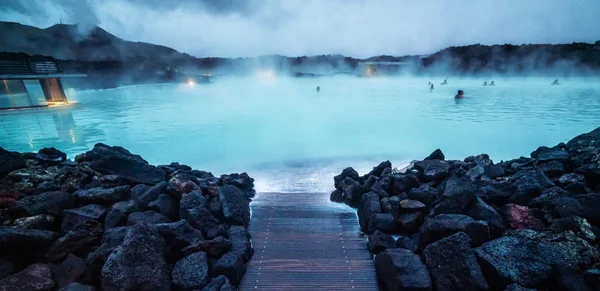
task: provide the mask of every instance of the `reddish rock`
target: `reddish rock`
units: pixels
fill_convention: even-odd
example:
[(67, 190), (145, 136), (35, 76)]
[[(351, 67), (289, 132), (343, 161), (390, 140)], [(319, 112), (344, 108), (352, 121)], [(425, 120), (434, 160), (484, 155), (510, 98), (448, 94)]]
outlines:
[(44, 264), (33, 264), (20, 272), (12, 275), (0, 280), (0, 290), (13, 290), (17, 291), (21, 290), (34, 291), (38, 290), (42, 291), (48, 290), (52, 290), (55, 285), (54, 280), (53, 282), (50, 268)]
[(508, 227), (512, 229), (543, 229), (544, 225), (539, 219), (531, 215), (527, 206), (525, 206), (514, 204), (506, 204), (502, 209), (502, 213), (504, 217)]

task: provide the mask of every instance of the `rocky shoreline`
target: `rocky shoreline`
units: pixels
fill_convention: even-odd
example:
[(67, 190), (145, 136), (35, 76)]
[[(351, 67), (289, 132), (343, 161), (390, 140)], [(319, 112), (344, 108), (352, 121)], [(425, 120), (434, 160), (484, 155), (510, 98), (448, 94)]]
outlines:
[(437, 150), (422, 161), (416, 161), (403, 170), (395, 170), (389, 161), (384, 162), (362, 177), (352, 168), (347, 168), (334, 179), (335, 191), (331, 193), (331, 201), (346, 203), (357, 210), (361, 231), (369, 235), (368, 248), (373, 253), (379, 281), (389, 290), (600, 290), (600, 136), (600, 128), (553, 147), (540, 147), (527, 157), (495, 163), (485, 154), (468, 157), (462, 161), (446, 160), (442, 152)]
[(188, 166), (173, 163), (169, 165), (153, 166), (138, 155), (133, 154), (123, 148), (97, 144), (92, 150), (76, 157), (75, 161), (67, 160), (65, 154), (53, 148), (42, 149), (37, 154), (9, 152), (0, 147), (0, 279), (0, 290), (222, 290), (235, 290), (245, 272), (245, 265), (253, 254), (252, 241), (247, 229), (250, 219), (250, 201), (255, 195), (254, 180), (244, 173), (216, 177), (208, 172), (193, 170)]

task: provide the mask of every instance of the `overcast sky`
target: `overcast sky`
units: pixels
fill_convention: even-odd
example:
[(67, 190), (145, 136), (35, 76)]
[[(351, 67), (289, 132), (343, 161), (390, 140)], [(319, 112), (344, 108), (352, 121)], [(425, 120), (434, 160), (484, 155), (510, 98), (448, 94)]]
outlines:
[(386, 54), (390, 55), (429, 54), (451, 45), (484, 44), (500, 44), (593, 42), (600, 39), (600, 0), (366, 0), (181, 0), (177, 1), (155, 0), (0, 0), (0, 20), (18, 22), (44, 28), (60, 22), (97, 25), (124, 39), (165, 45), (199, 57), (213, 56), (230, 57), (281, 54), (290, 56), (328, 54), (341, 54), (358, 57)]

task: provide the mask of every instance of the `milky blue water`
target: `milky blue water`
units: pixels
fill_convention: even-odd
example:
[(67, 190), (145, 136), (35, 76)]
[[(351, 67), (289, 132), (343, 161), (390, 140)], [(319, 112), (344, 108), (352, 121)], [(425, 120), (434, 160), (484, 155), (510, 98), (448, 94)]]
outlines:
[[(397, 164), (424, 157), (437, 148), (441, 148), (448, 158), (461, 158), (487, 152), (495, 161), (525, 156), (540, 145), (553, 145), (600, 126), (600, 79), (579, 79), (561, 80), (561, 86), (550, 86), (551, 80), (538, 78), (520, 79), (514, 78), (496, 79), (496, 87), (482, 87), (483, 79), (448, 79), (449, 85), (439, 86), (440, 81), (421, 78), (371, 78), (339, 77), (303, 79), (281, 78), (263, 74), (258, 77), (215, 79), (211, 84), (169, 84), (136, 86), (107, 90), (83, 91), (66, 90), (70, 100), (77, 102), (67, 107), (5, 111), (0, 111), (0, 146), (13, 151), (34, 151), (51, 146), (61, 149), (71, 157), (90, 149), (97, 142), (123, 146), (154, 164), (162, 164), (177, 161), (218, 174), (245, 171), (256, 178), (258, 191), (329, 191), (332, 187), (333, 176), (350, 164), (363, 173), (382, 160), (388, 159)], [(463, 89), (467, 97), (461, 100), (452, 98), (458, 89)], [(432, 92), (426, 84), (433, 80), (436, 87)], [(316, 85), (321, 87), (320, 93), (315, 92)]]

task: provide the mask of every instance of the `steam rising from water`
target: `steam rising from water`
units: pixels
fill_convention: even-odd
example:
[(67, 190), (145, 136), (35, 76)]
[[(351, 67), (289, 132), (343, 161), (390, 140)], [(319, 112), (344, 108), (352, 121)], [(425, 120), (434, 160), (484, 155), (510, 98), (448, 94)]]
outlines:
[(383, 54), (394, 55), (428, 54), (449, 46), (475, 44), (498, 44), (594, 42), (600, 38), (600, 18), (596, 16), (600, 8), (600, 0), (529, 0), (480, 1), (475, 0), (435, 1), (391, 0), (368, 1), (364, 0), (245, 0), (188, 0), (180, 1), (146, 0), (3, 0), (0, 6), (0, 20), (13, 21), (45, 27), (62, 22), (70, 23), (96, 24), (124, 39), (161, 44), (197, 56), (234, 57), (279, 54), (294, 56), (302, 55), (341, 54), (357, 57), (366, 57)]
[[(437, 148), (441, 148), (448, 158), (456, 159), (487, 152), (495, 162), (528, 154), (541, 145), (555, 145), (600, 125), (600, 87), (595, 79), (561, 79), (562, 86), (551, 86), (552, 78), (510, 78), (494, 79), (496, 87), (483, 87), (484, 78), (448, 78), (448, 85), (440, 86), (441, 79), (417, 78), (365, 78), (345, 77), (300, 79), (277, 76), (269, 82), (255, 77), (233, 78), (216, 78), (212, 84), (173, 84), (133, 86), (110, 90), (80, 91), (70, 98), (80, 104), (67, 108), (0, 112), (0, 146), (14, 151), (34, 151), (50, 146), (65, 150), (70, 157), (90, 149), (97, 142), (123, 146), (154, 164), (162, 164), (178, 161), (198, 169), (211, 170), (216, 174), (246, 171), (257, 180), (258, 190), (283, 191), (329, 191), (332, 186), (332, 177), (348, 166), (355, 166), (362, 175), (383, 160), (390, 159), (394, 165), (424, 157)], [(457, 89), (463, 89), (467, 98), (456, 101), (453, 97)], [(432, 92), (426, 84), (431, 81), (436, 87)], [(322, 87), (319, 93), (314, 89), (318, 86)]]

